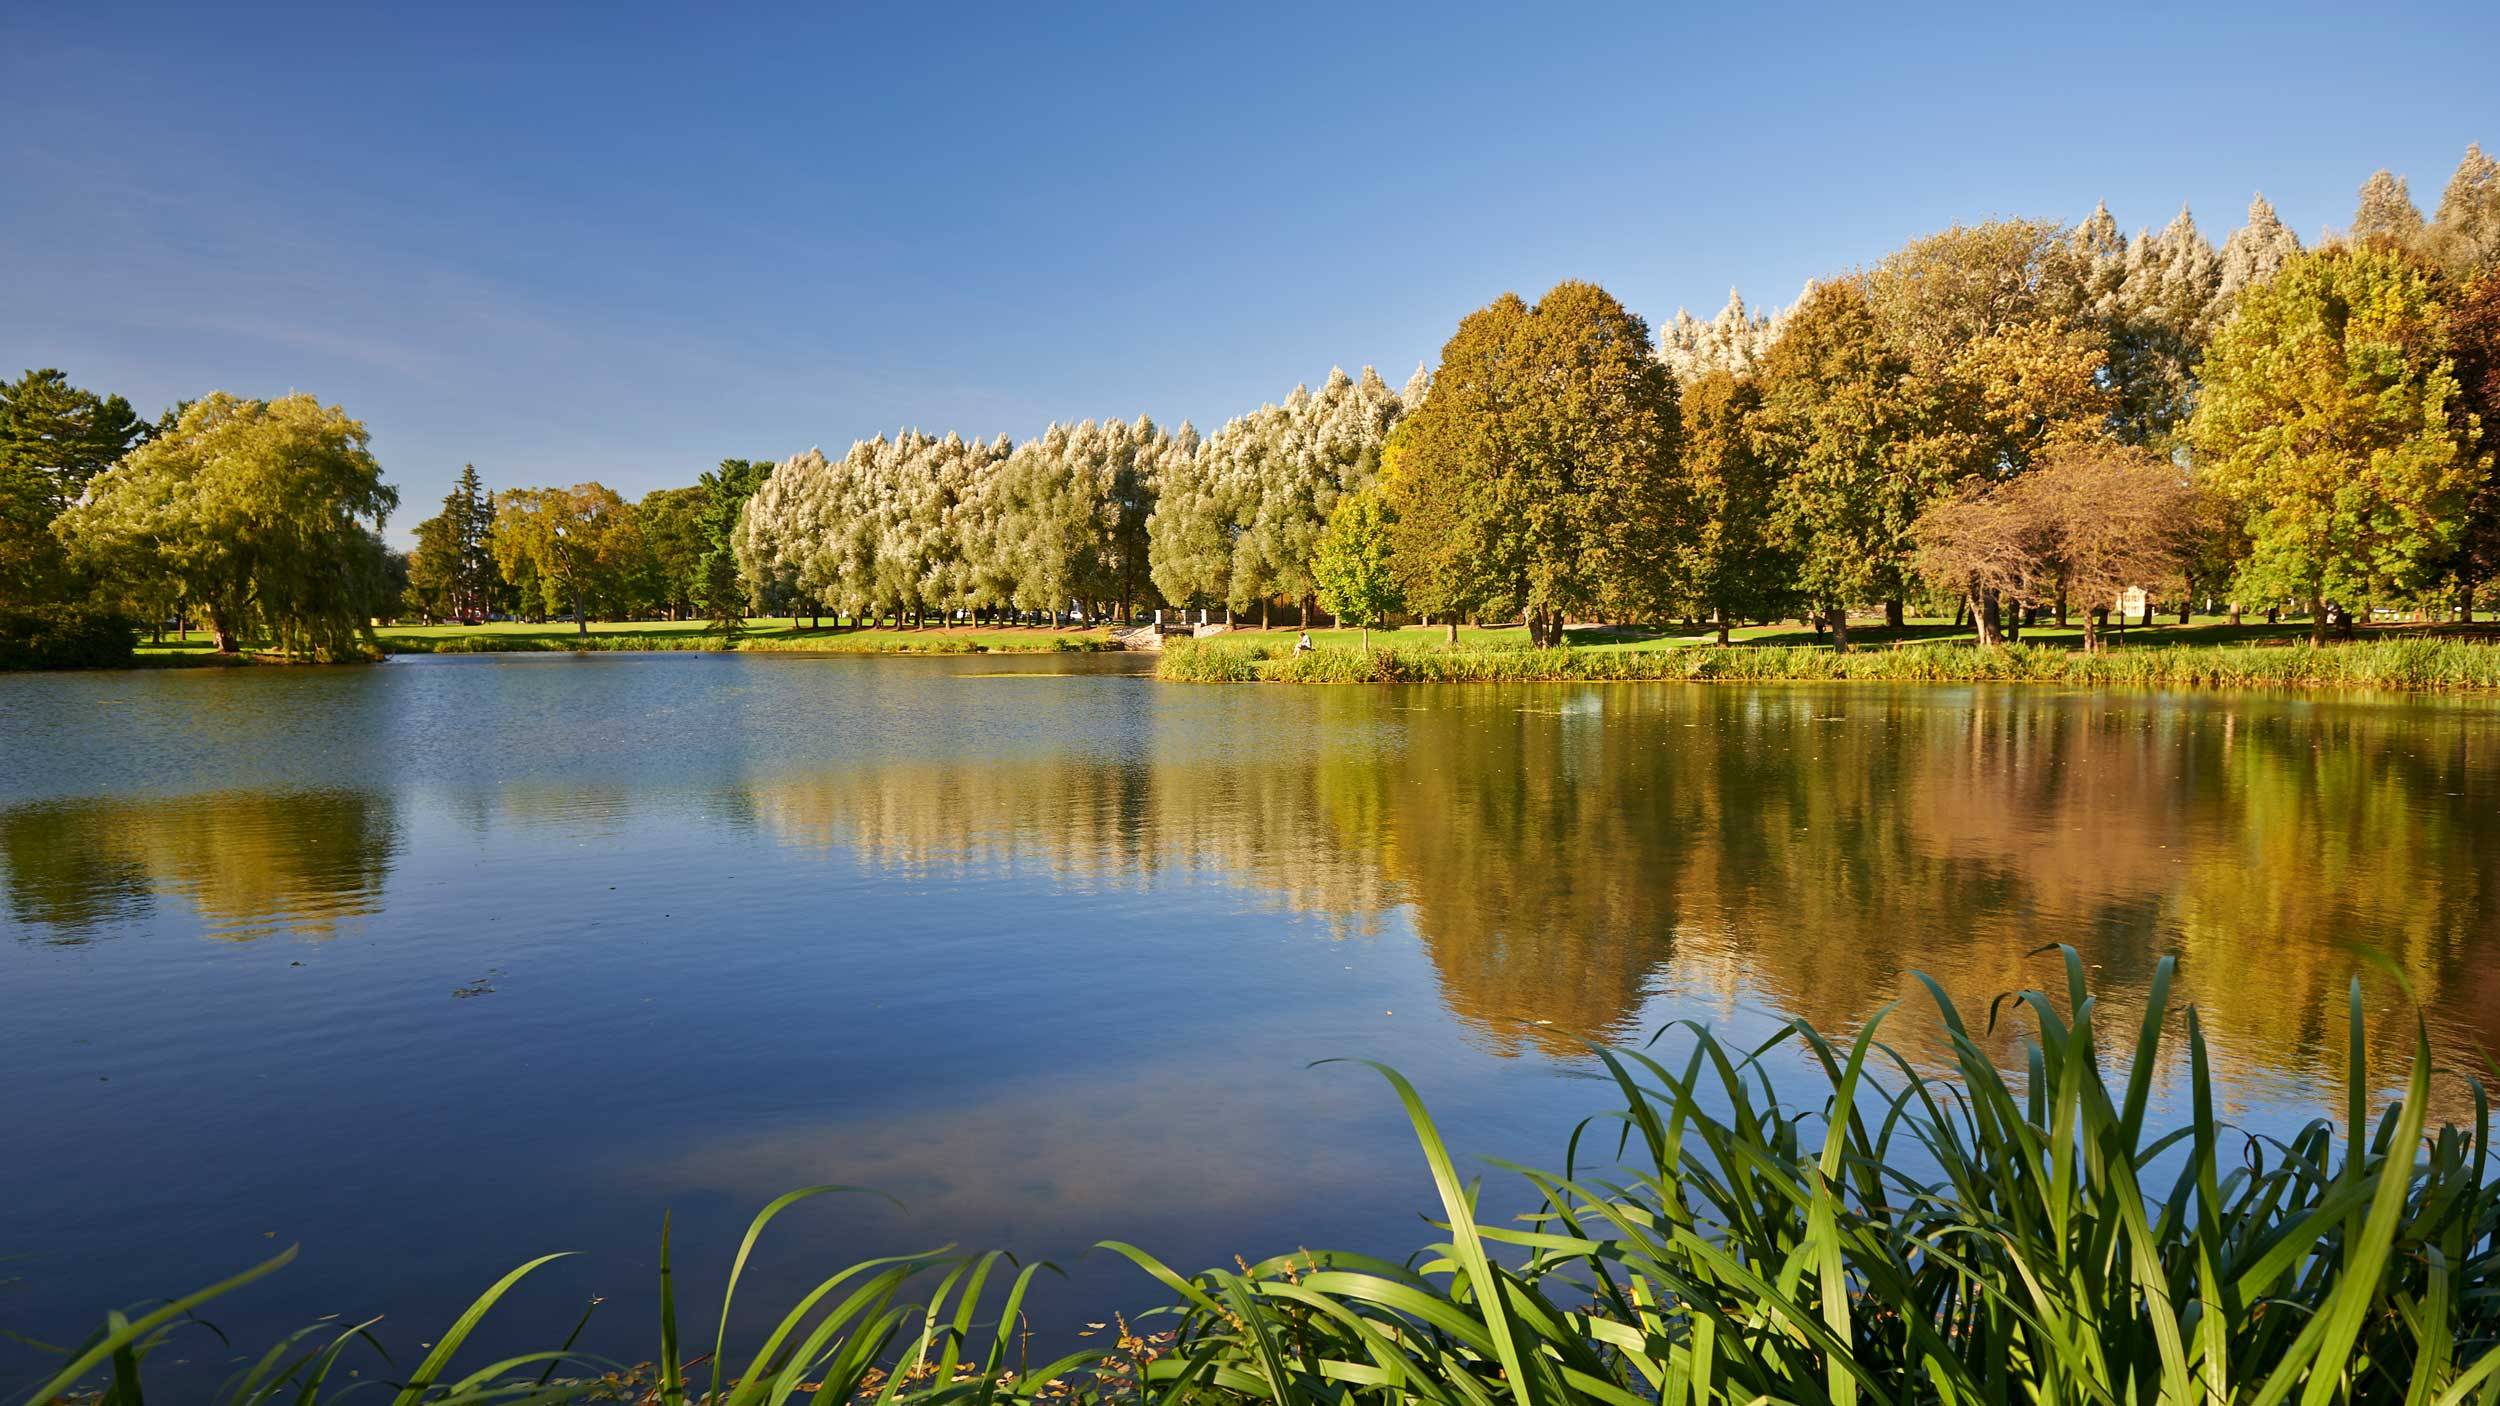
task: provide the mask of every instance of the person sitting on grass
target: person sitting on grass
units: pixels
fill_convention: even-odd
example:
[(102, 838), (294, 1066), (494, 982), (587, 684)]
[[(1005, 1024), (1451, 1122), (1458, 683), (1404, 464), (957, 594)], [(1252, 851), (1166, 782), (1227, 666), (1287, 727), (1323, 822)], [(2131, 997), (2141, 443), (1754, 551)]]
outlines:
[(1296, 654), (1312, 651), (1315, 647), (1308, 633), (1306, 629), (1299, 634), (1294, 650)]

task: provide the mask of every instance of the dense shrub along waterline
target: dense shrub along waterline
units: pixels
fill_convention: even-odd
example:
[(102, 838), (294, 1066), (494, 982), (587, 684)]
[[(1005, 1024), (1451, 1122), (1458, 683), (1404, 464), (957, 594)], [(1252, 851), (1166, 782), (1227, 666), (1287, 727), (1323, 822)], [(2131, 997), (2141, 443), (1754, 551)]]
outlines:
[(111, 667), (130, 663), (137, 642), (138, 626), (123, 612), (83, 601), (0, 609), (0, 670), (66, 669)]
[[(827, 1277), (756, 1343), (728, 1342), (739, 1271), (779, 1211), (838, 1186), (796, 1190), (765, 1207), (736, 1251), (711, 1343), (681, 1333), (663, 1221), (657, 1359), (621, 1373), (564, 1343), (487, 1365), (455, 1365), (477, 1323), (546, 1259), (508, 1273), (405, 1369), (368, 1359), (372, 1324), (322, 1323), (253, 1358), (218, 1398), (233, 1403), (334, 1400), (359, 1371), (396, 1389), (398, 1403), (515, 1401), (814, 1402), (1261, 1402), (1281, 1406), (1655, 1406), (1722, 1401), (1996, 1403), (2263, 1401), (2454, 1403), (2486, 1400), (2500, 1376), (2500, 1184), (2490, 1179), (2488, 1097), (2470, 1075), (2471, 1123), (2430, 1125), (2432, 1055), (2420, 1022), (2398, 1100), (2373, 1111), (2386, 1072), (2367, 1067), (2362, 985), (2353, 983), (2343, 1126), (2321, 1117), (2278, 1140), (2225, 1129), (2198, 1013), (2168, 1009), (2173, 959), (2157, 964), (2130, 1037), (2103, 1045), (2104, 1015), (2073, 949), (2062, 949), (2063, 989), (1994, 1000), (1981, 1032), (1930, 982), (1943, 1068), (1920, 1069), (1881, 1043), (1882, 1013), (1846, 1041), (1799, 1021), (1750, 1049), (1694, 1024), (1668, 1028), (1644, 1050), (1591, 1051), (1622, 1104), (1578, 1126), (1559, 1172), (1504, 1167), (1535, 1211), (1505, 1223), (1487, 1222), (1414, 1087), (1380, 1066), (1412, 1122), (1436, 1203), (1432, 1239), (1403, 1261), (1307, 1249), (1185, 1277), (1135, 1245), (1101, 1242), (1157, 1283), (1163, 1306), (1123, 1322), (1116, 1344), (1040, 1362), (1022, 1336), (1021, 1308), (1043, 1265), (947, 1252), (863, 1262)], [(31, 1399), (102, 1383), (101, 1400), (137, 1404), (150, 1355), (214, 1296), (281, 1267), (293, 1250), (241, 1277), (105, 1325)], [(2191, 1117), (2167, 1130), (2151, 1120), (2157, 1088)], [(2025, 1030), (2009, 1055), (1989, 1047), (2002, 1015)]]
[(2419, 691), (2500, 690), (2500, 646), (2461, 640), (2410, 639), (2290, 646), (2169, 646), (2087, 653), (2051, 646), (2016, 644), (1990, 649), (1961, 644), (1921, 643), (1841, 652), (1818, 646), (1695, 646), (1642, 650), (1392, 647), (1369, 650), (1323, 647), (1300, 653), (1278, 644), (1175, 643), (1158, 663), (1158, 677), (1180, 682), (1386, 683), (1683, 681), (1696, 682), (2017, 682), (2089, 687), (2112, 686), (2241, 689), (2369, 689)]

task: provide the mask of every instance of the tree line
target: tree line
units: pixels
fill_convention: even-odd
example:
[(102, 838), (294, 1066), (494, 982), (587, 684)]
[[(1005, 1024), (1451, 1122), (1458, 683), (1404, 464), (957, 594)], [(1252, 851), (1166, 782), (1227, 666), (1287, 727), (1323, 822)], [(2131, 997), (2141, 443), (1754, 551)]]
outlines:
[(2467, 617), (2500, 567), (2500, 496), (2485, 428), (2500, 418), (2500, 164), (2472, 146), (2428, 219), (2389, 172), (2365, 183), (2350, 227), (2306, 249), (2261, 197), (2218, 250), (2187, 214), (2129, 238), (2104, 206), (2079, 224), (2003, 219), (1923, 237), (1766, 315), (1734, 298), (1719, 316), (1650, 326), (1595, 283), (1564, 282), (1533, 303), (1508, 294), (1463, 319), (1434, 365), (1394, 391), (1373, 370), (1331, 376), (1204, 435), (1137, 416), (1054, 425), (1027, 442), (912, 430), (780, 460), (728, 459), (695, 483), (629, 499), (598, 482), (492, 492), (466, 467), (403, 557), (380, 537), (399, 495), (382, 481), (361, 423), (304, 395), (263, 402), (216, 393), (143, 422), (126, 403), (38, 370), (0, 389), (0, 585), (16, 618), (70, 633), (103, 619), (202, 621), (224, 649), (247, 639), (322, 658), (369, 648), (374, 618), (707, 618), (733, 633), (754, 612), (869, 622), (1130, 617), (1158, 604), (1271, 620), (1279, 604), (1365, 626), (1397, 616), (1522, 622), (1539, 645), (1559, 641), (1564, 621), (1811, 619), (1845, 646), (1853, 610), (1950, 612), (1972, 621), (1984, 646), (2080, 610), (2089, 644), (2117, 592), (2306, 614), (2319, 634), (2376, 607), (2430, 608)]

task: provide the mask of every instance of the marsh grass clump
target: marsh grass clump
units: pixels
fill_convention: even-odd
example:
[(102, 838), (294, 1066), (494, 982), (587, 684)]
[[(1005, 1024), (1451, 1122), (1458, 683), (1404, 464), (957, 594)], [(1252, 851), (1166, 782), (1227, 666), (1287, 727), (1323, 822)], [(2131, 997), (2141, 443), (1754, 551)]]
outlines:
[[(1157, 1284), (1165, 1306), (1121, 1321), (1117, 1342), (1028, 1367), (1016, 1325), (1039, 1265), (943, 1252), (860, 1263), (824, 1279), (752, 1346), (728, 1343), (729, 1301), (758, 1238), (784, 1208), (837, 1187), (794, 1191), (764, 1208), (735, 1252), (713, 1343), (682, 1339), (663, 1221), (657, 1358), (635, 1375), (559, 1346), (455, 1372), (453, 1363), (480, 1319), (547, 1259), (523, 1263), (482, 1295), (410, 1370), (388, 1372), (398, 1403), (518, 1401), (1001, 1403), (1049, 1400), (1306, 1406), (1559, 1406), (1772, 1401), (1822, 1403), (2464, 1403), (2500, 1395), (2500, 1199), (2488, 1174), (2490, 1118), (2483, 1085), (2466, 1075), (2470, 1123), (2428, 1125), (2434, 1065), (2421, 1024), (2396, 1099), (2379, 1107), (2355, 981), (2344, 1108), (2277, 1138), (2224, 1125), (2196, 1011), (2171, 1009), (2172, 961), (2158, 964), (2130, 1034), (2109, 1045), (2079, 956), (2063, 948), (2064, 990), (1999, 997), (1978, 1029), (1930, 982), (1943, 1066), (1919, 1067), (1883, 1042), (1881, 1013), (1845, 1042), (1798, 1020), (1751, 1048), (1682, 1022), (1641, 1050), (1592, 1050), (1621, 1105), (1577, 1128), (1556, 1171), (1499, 1165), (1531, 1212), (1490, 1222), (1411, 1085), (1378, 1065), (1411, 1119), (1435, 1202), (1430, 1239), (1403, 1261), (1311, 1250), (1184, 1275), (1133, 1244), (1104, 1242)], [(96, 1384), (102, 1401), (138, 1403), (147, 1355), (196, 1308), (286, 1262), (287, 1256), (133, 1318), (114, 1314), (31, 1399)], [(330, 1400), (343, 1356), (372, 1350), (369, 1324), (309, 1331), (268, 1350), (217, 1398), (226, 1403)], [(2157, 1091), (2191, 1110), (2183, 1125), (2153, 1125)], [(2021, 1028), (2009, 1059), (1996, 1044), (2000, 1014)]]

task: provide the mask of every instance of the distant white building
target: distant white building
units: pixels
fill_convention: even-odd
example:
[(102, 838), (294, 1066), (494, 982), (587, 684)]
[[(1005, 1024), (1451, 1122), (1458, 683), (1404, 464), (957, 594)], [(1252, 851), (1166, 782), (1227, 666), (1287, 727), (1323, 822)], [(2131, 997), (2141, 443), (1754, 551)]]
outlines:
[(2143, 587), (2129, 587), (2118, 594), (2112, 612), (2121, 619), (2140, 619), (2146, 616), (2151, 604), (2148, 592)]

